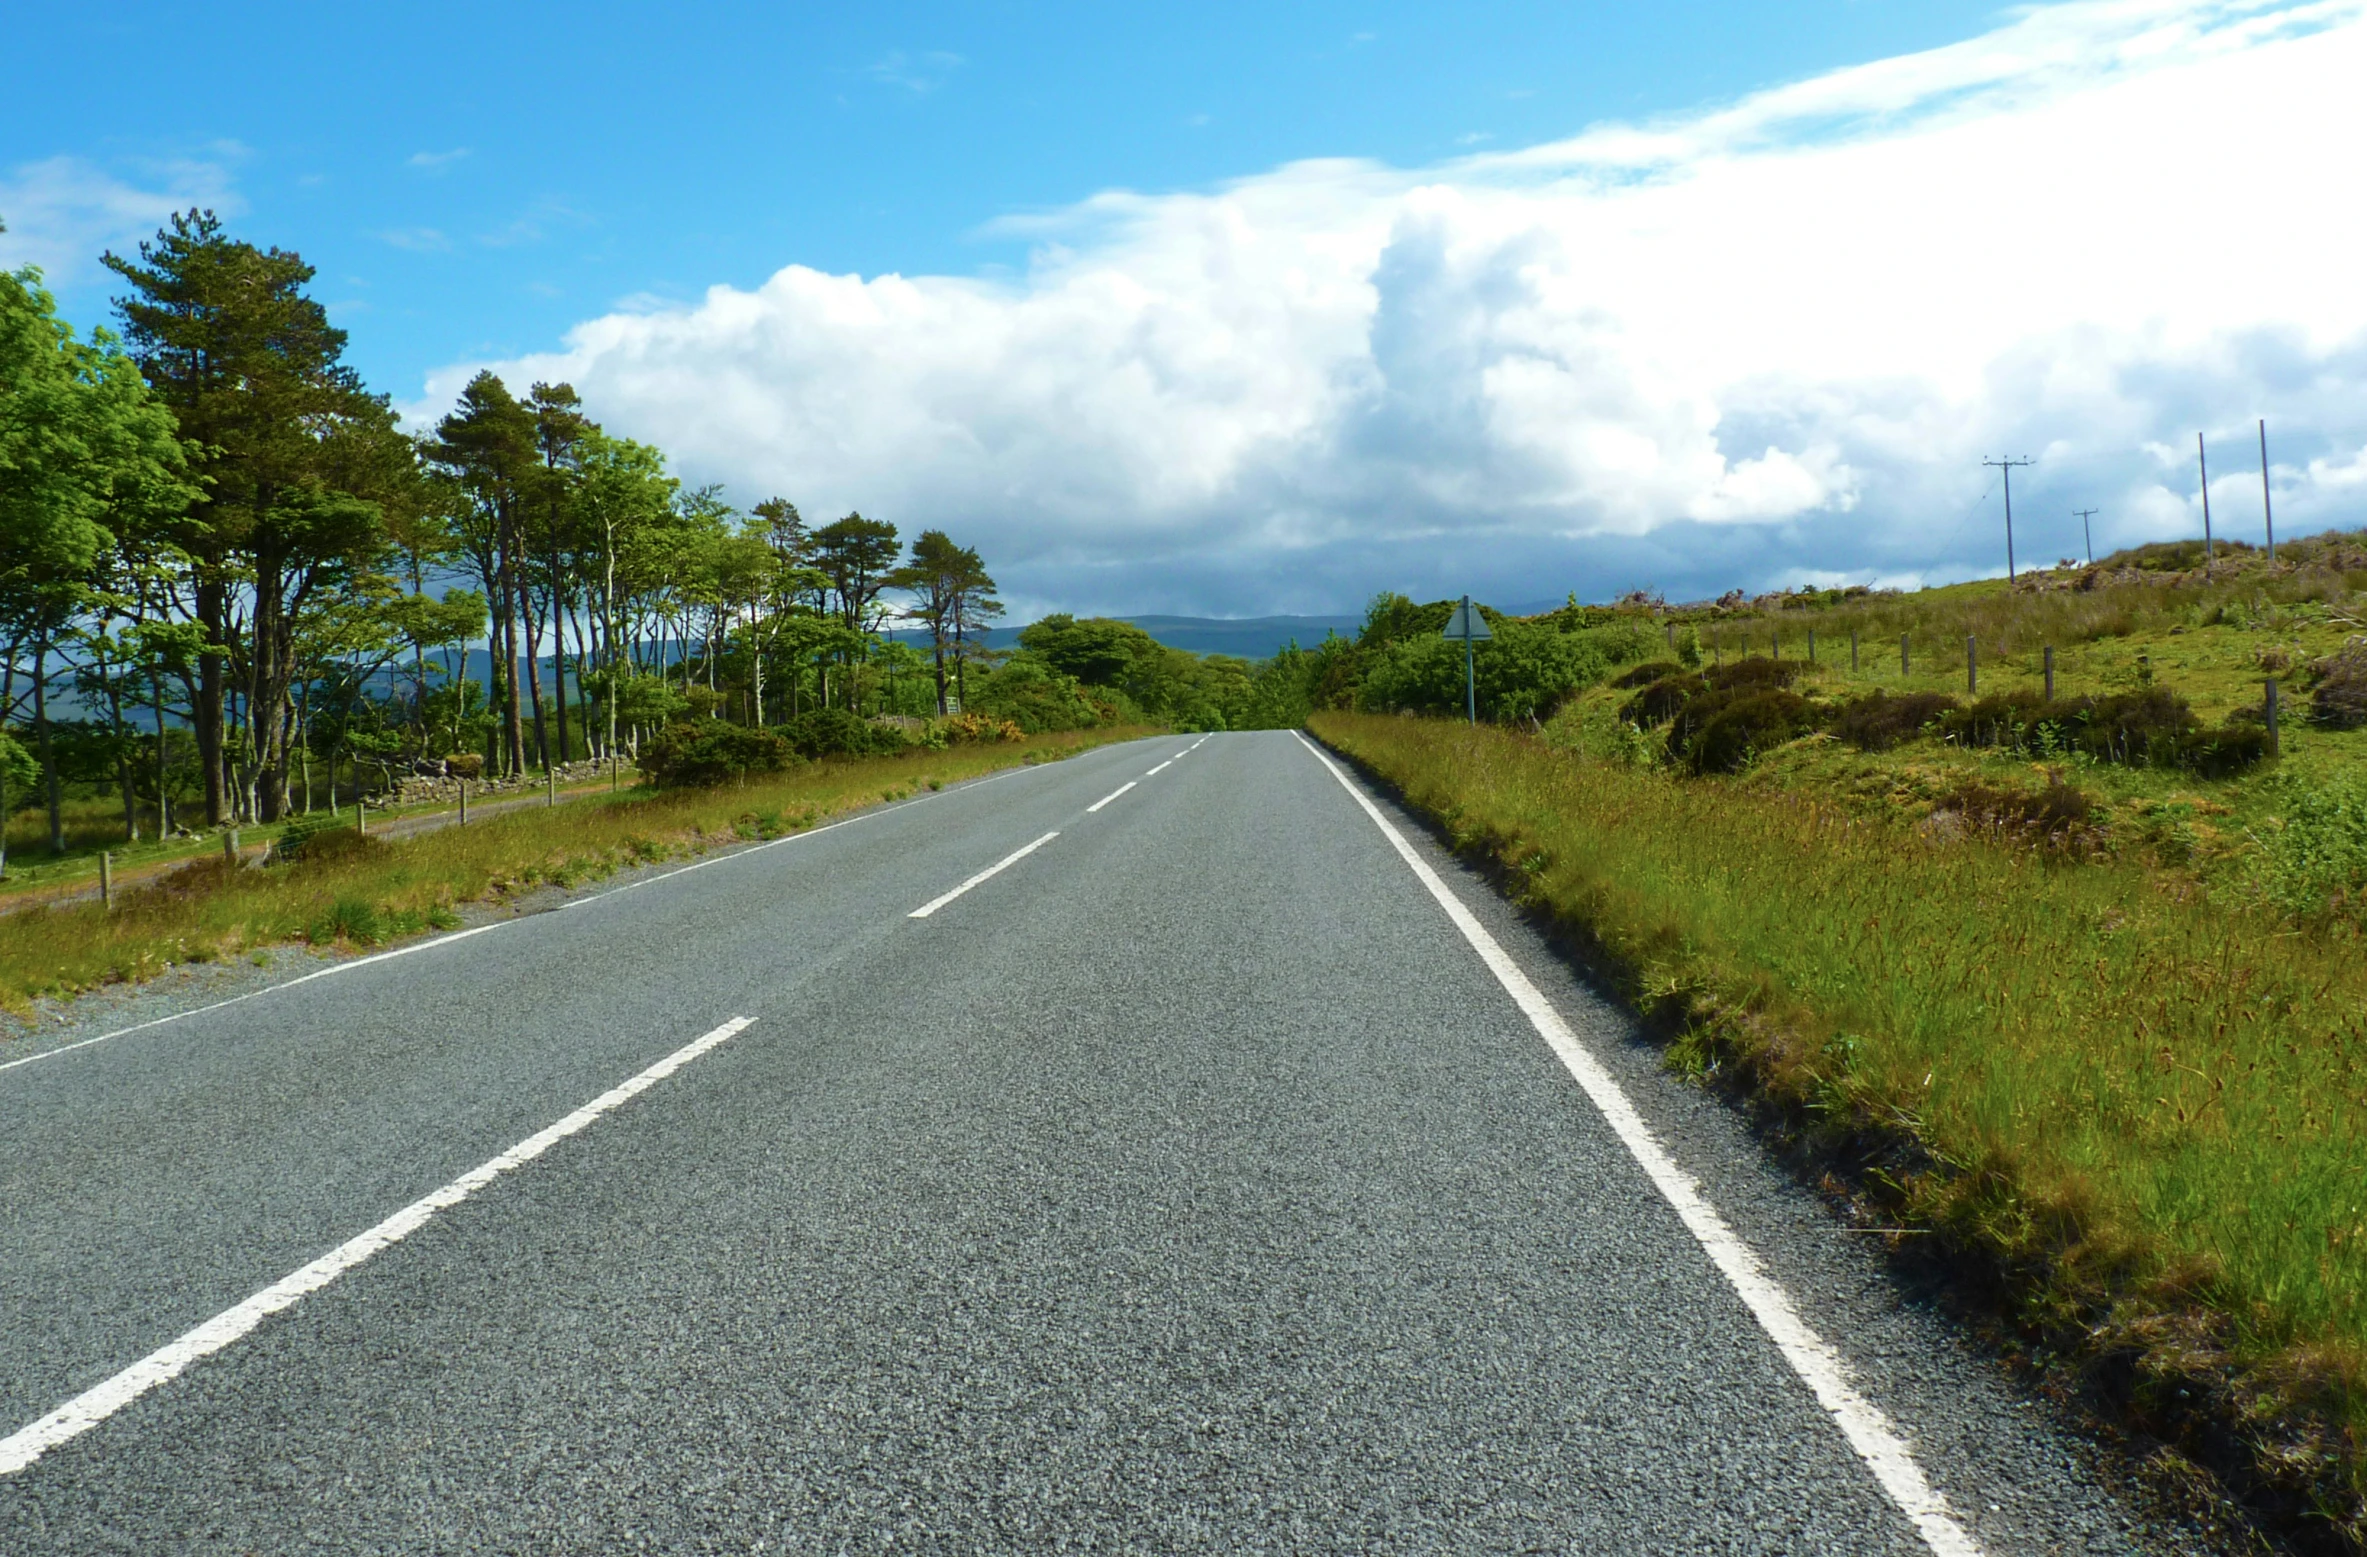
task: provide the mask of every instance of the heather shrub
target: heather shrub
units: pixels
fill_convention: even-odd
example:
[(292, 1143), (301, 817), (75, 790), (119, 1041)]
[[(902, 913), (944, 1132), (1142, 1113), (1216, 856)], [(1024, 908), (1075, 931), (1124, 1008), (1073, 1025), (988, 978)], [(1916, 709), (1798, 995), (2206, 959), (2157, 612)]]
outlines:
[(1954, 811), (1968, 822), (2000, 832), (2025, 836), (2061, 848), (2086, 828), (2093, 809), (2088, 795), (2057, 777), (2039, 790), (2000, 789), (1975, 780), (1962, 784), (1941, 801), (1936, 810)]
[(1842, 706), (1830, 726), (1836, 735), (1866, 751), (1888, 750), (1920, 734), (1929, 724), (1959, 707), (1954, 698), (1942, 693), (1920, 692), (1892, 695), (1878, 690)]
[(2000, 747), (2012, 750), (2060, 751), (2069, 747), (2074, 730), (2083, 722), (2091, 704), (2086, 699), (2049, 701), (2039, 693), (2025, 690), (1992, 694), (1965, 706), (1953, 708), (1939, 717), (1937, 733), (1944, 740), (1967, 747)]
[(797, 759), (790, 742), (780, 733), (712, 720), (674, 724), (643, 748), (636, 765), (661, 788), (711, 786), (752, 774), (779, 771)]
[(1644, 687), (1620, 709), (1621, 717), (1630, 723), (1642, 726), (1656, 725), (1675, 717), (1688, 700), (1702, 693), (1707, 688), (1703, 678), (1696, 674), (1680, 672), (1658, 678)]
[(1708, 685), (1715, 689), (1787, 687), (1803, 673), (1805, 666), (1802, 662), (1767, 658), (1743, 658), (1703, 673)]
[[(1806, 699), (1785, 689), (1744, 687), (1708, 692), (1687, 706), (1672, 729), (1670, 751), (1693, 773), (1740, 771), (1759, 754), (1797, 737), (1816, 726), (1815, 711)], [(1690, 726), (1680, 753), (1676, 733)]]
[(2080, 714), (2080, 745), (2100, 760), (2132, 765), (2178, 766), (2182, 739), (2196, 729), (2197, 721), (2186, 699), (2162, 687), (2151, 687), (2092, 700)]
[(1621, 690), (1632, 690), (1643, 687), (1655, 681), (1682, 673), (1683, 667), (1668, 661), (1656, 661), (1638, 665), (1607, 682), (1610, 687)]
[(2337, 729), (2355, 729), (2367, 724), (2367, 642), (2355, 640), (2338, 653), (2315, 662), (2310, 669), (2316, 684), (2312, 694), (2311, 717), (2318, 723)]

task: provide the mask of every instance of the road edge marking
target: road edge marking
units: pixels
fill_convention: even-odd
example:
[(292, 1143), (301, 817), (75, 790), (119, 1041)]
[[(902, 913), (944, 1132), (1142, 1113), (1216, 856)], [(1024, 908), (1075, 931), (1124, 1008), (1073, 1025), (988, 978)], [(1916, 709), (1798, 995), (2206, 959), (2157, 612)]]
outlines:
[(908, 914), (909, 918), (920, 919), (932, 916), (935, 912), (1002, 871), (1028, 856), (1059, 835), (1057, 831), (1049, 832), (966, 880), (954, 888)]
[(1845, 1359), (1802, 1318), (1792, 1299), (1653, 1134), (1618, 1083), (1576, 1036), (1563, 1017), (1392, 823), (1330, 757), (1296, 731), (1292, 732), (1369, 816), (1536, 1029), (1729, 1284), (1928, 1548), (1940, 1557), (1981, 1557), (1982, 1550), (1920, 1468), (1905, 1438), (1879, 1407), (1855, 1388)]
[(141, 1396), (178, 1376), (195, 1362), (230, 1345), (258, 1327), (265, 1318), (290, 1307), (413, 1232), (503, 1174), (521, 1166), (753, 1024), (753, 1018), (735, 1017), (668, 1055), (569, 1114), (190, 1331), (0, 1441), (0, 1477), (23, 1470), (49, 1451), (99, 1424)]

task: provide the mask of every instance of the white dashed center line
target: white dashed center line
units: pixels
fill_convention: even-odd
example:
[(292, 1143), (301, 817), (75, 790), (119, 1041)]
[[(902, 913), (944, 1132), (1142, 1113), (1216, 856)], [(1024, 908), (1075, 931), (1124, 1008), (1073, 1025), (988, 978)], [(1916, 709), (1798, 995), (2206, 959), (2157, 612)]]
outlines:
[(1060, 835), (1056, 832), (1049, 832), (991, 866), (969, 878), (956, 887), (910, 913), (911, 918), (926, 918), (972, 889), (1031, 854), (1048, 842)]

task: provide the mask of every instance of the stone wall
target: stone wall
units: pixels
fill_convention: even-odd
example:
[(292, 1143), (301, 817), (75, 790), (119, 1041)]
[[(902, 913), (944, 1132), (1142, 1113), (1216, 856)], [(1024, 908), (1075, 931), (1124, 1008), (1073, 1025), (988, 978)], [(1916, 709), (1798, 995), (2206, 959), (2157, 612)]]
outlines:
[[(457, 778), (422, 775), (404, 775), (397, 779), (390, 798), (395, 806), (432, 802), (457, 803), (463, 781)], [(468, 796), (474, 801), (545, 792), (548, 784), (543, 773), (537, 770), (513, 779), (481, 778), (466, 780)], [(561, 788), (607, 778), (610, 766), (604, 758), (558, 765), (556, 773)], [(620, 758), (619, 783), (637, 782), (639, 776), (630, 761)]]

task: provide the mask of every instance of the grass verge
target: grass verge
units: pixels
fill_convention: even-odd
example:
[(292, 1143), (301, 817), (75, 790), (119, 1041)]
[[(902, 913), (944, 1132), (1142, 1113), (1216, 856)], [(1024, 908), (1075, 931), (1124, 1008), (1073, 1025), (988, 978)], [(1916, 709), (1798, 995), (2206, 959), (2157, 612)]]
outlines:
[(698, 853), (736, 841), (781, 836), (838, 814), (1001, 769), (1063, 758), (1094, 746), (1153, 732), (1114, 727), (876, 758), (833, 760), (737, 786), (591, 797), (551, 809), (529, 808), (390, 842), (341, 831), (320, 835), (291, 863), (234, 869), (216, 858), (188, 866), (150, 887), (121, 894), (112, 914), (94, 903), (29, 910), (0, 919), (0, 1008), (28, 1016), (35, 998), (67, 996), (99, 985), (145, 979), (176, 964), (215, 961), (281, 942), (370, 945), (457, 924), (460, 905), (503, 898), (543, 884), (572, 885), (629, 865)]
[(2076, 1370), (2096, 1402), (2218, 1480), (2273, 1525), (2308, 1545), (2357, 1550), (2367, 1529), (2367, 1247), (2367, 966), (2355, 934), (2298, 931), (2134, 859), (2072, 864), (1975, 839), (1935, 839), (1804, 794), (1721, 780), (1687, 782), (1571, 753), (1504, 729), (1323, 712), (1312, 731), (1438, 821), (1456, 848), (1495, 867), (1525, 905), (1553, 919), (1627, 996), (1671, 1033), (1672, 1065), (1740, 1088), (1892, 1225), (1923, 1229), (1917, 1257), (1943, 1259), (2044, 1367)]

